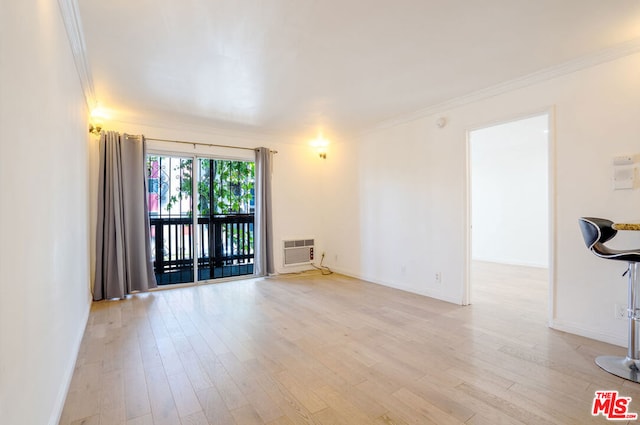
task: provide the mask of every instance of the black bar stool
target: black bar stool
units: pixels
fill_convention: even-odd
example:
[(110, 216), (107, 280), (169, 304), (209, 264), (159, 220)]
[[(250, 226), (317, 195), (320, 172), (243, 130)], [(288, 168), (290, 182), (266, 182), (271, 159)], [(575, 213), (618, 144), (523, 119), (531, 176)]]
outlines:
[(631, 381), (640, 383), (640, 339), (638, 322), (640, 318), (640, 291), (638, 277), (638, 264), (640, 260), (640, 249), (628, 250), (611, 249), (603, 244), (610, 240), (618, 233), (612, 226), (613, 222), (607, 219), (588, 217), (581, 217), (578, 222), (586, 245), (596, 256), (606, 259), (628, 262), (628, 307), (627, 311), (628, 319), (628, 349), (626, 357), (610, 356), (600, 356), (596, 358), (596, 364), (607, 372)]

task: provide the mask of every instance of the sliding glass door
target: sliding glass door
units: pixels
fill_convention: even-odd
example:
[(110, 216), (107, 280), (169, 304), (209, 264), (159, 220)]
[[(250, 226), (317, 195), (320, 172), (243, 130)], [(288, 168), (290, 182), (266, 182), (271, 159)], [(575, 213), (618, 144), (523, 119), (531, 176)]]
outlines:
[(234, 161), (200, 158), (198, 162), (198, 226), (200, 243), (198, 249), (198, 279), (203, 280), (253, 274), (254, 242), (253, 226), (254, 222), (254, 162)]
[(152, 154), (147, 156), (148, 195), (152, 252), (155, 274), (159, 285), (175, 284), (253, 274), (254, 244), (254, 162), (234, 161), (210, 158), (184, 157)]

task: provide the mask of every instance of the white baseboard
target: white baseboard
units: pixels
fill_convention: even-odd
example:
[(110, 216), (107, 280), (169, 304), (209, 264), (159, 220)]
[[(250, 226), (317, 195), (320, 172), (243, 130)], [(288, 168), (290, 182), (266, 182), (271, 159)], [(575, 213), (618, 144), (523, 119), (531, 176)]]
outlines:
[(68, 393), (75, 369), (76, 364), (81, 345), (88, 322), (92, 300), (89, 299), (85, 310), (83, 319), (78, 323), (83, 325), (78, 327), (78, 335), (77, 333), (71, 352), (74, 354), (69, 356), (67, 365), (65, 365), (64, 380), (56, 397), (54, 408), (49, 420), (48, 425), (58, 425), (60, 420)]
[(626, 336), (620, 336), (602, 332), (591, 329), (585, 328), (579, 324), (575, 323), (554, 320), (549, 323), (550, 328), (564, 332), (577, 335), (626, 348), (628, 343)]
[(423, 291), (417, 291), (411, 288), (404, 287), (404, 286), (374, 278), (370, 276), (366, 276), (336, 267), (330, 266), (330, 269), (335, 272), (346, 276), (372, 283), (412, 293), (447, 302), (458, 305), (462, 305), (462, 301), (459, 299), (455, 299), (451, 297), (446, 297), (441, 294), (432, 292), (427, 290)]

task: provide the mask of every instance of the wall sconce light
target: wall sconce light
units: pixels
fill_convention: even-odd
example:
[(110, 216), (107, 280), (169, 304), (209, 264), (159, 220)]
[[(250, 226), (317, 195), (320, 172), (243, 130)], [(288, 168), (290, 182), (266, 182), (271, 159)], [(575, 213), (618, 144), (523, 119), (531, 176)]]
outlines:
[(96, 135), (100, 133), (103, 127), (104, 120), (107, 116), (105, 112), (101, 107), (98, 106), (92, 110), (90, 115), (90, 119), (89, 132)]
[(327, 149), (329, 142), (321, 135), (323, 134), (319, 134), (318, 137), (310, 142), (311, 146), (315, 148), (316, 151), (321, 159), (326, 159), (327, 153)]
[(102, 129), (102, 126), (99, 124), (95, 124), (91, 123), (89, 126), (89, 132), (96, 135), (99, 135)]

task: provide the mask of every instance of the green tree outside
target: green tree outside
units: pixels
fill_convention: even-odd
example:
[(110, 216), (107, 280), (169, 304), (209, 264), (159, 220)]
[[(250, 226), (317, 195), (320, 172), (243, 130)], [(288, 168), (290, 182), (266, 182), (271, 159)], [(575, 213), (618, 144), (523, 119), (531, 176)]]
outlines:
[[(254, 187), (255, 183), (255, 166), (254, 162), (205, 159), (198, 159), (199, 177), (198, 185), (197, 210), (199, 216), (235, 214), (249, 214), (253, 212)], [(174, 171), (178, 172), (181, 177), (177, 194), (171, 195), (165, 207), (168, 213), (174, 204), (183, 199), (189, 199), (192, 194), (193, 170), (192, 159), (188, 159), (174, 166)]]

